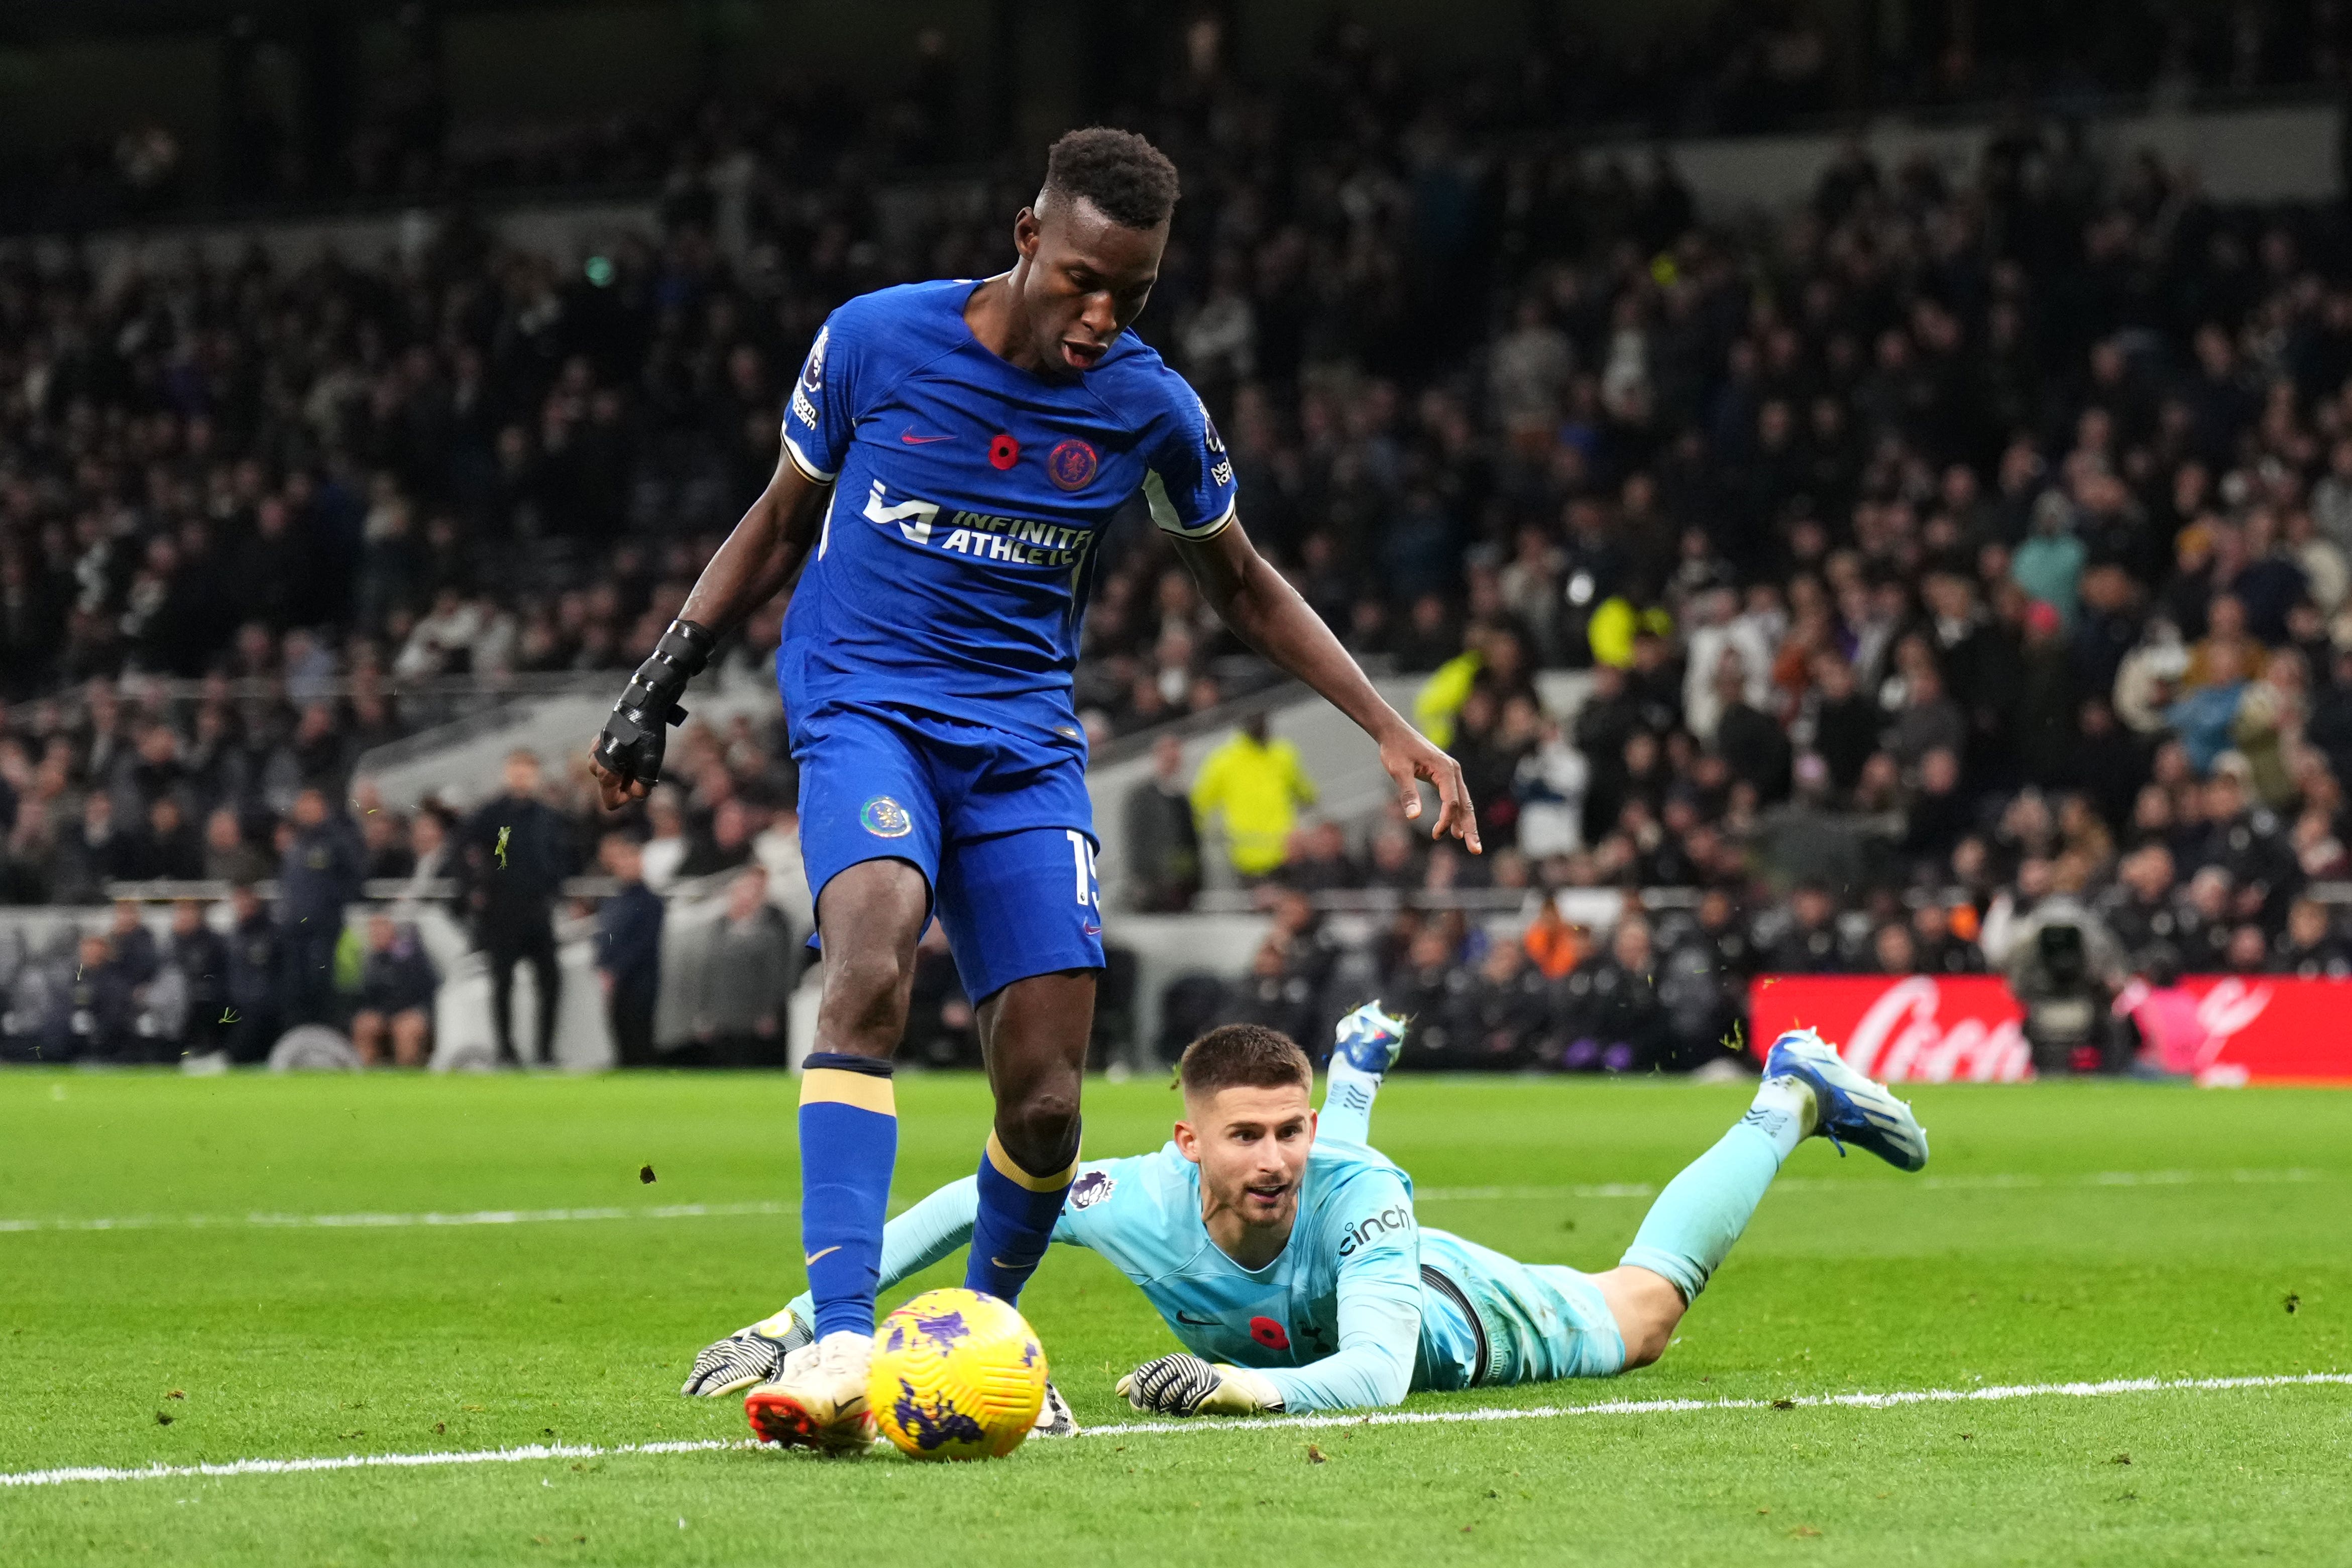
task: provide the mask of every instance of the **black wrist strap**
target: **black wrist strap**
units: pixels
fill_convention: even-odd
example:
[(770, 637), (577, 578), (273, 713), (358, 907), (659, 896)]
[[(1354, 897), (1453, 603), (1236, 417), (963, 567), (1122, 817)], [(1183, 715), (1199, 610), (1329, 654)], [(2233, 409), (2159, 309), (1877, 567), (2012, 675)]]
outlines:
[(716, 646), (716, 637), (708, 628), (681, 618), (673, 621), (657, 643), (653, 658), (677, 668), (688, 679), (703, 672)]
[(614, 710), (644, 731), (682, 723), (688, 713), (678, 702), (689, 679), (705, 668), (717, 640), (706, 627), (681, 619), (673, 622), (658, 641), (656, 650), (635, 671)]

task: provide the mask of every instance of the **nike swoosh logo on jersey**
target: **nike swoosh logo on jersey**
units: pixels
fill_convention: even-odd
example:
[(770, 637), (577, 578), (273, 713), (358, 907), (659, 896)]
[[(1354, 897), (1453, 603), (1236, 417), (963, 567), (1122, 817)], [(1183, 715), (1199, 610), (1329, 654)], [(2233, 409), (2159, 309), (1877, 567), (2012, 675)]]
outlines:
[(1220, 1326), (1218, 1320), (1196, 1318), (1179, 1310), (1176, 1314), (1177, 1321), (1190, 1326), (1209, 1327)]
[(808, 1267), (841, 1249), (839, 1244), (804, 1256), (804, 1267)]
[(953, 440), (952, 436), (917, 436), (910, 427), (907, 431), (903, 432), (900, 438), (903, 443), (911, 445), (927, 444)]
[(991, 1262), (993, 1267), (1010, 1271), (1017, 1271), (1025, 1267), (1034, 1268), (1034, 1265), (1024, 1265), (1014, 1262), (1011, 1262), (992, 1255)]

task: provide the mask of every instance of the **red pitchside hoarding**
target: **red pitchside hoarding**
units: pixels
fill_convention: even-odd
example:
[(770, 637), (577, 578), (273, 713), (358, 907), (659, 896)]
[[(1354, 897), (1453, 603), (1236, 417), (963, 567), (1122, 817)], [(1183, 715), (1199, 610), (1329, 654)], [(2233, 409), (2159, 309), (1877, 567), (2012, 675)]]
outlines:
[[(1759, 1057), (1780, 1032), (1809, 1026), (1837, 1044), (1853, 1065), (1882, 1080), (2011, 1082), (2032, 1077), (2020, 1007), (1999, 976), (1759, 976), (1749, 988), (1750, 1047)], [(2352, 981), (2226, 975), (2185, 977), (2181, 984), (2198, 998), (2198, 1020), (2207, 1033), (2197, 1053), (2199, 1080), (2213, 1084), (2325, 1080), (2352, 1084)]]

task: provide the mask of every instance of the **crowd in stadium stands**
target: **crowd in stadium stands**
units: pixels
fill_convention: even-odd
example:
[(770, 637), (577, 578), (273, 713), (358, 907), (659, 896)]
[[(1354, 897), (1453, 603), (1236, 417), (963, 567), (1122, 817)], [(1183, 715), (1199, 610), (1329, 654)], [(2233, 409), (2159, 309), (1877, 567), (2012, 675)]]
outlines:
[[(1195, 808), (1283, 919), (1230, 1008), (1321, 1004), (1336, 963), (1311, 894), (1340, 889), (1681, 889), (1672, 914), (1623, 920), (1599, 949), (1548, 916), (1506, 941), (1457, 913), (1405, 908), (1379, 939), (1369, 974), (1447, 1058), (1577, 1066), (1686, 1062), (1712, 1048), (1746, 972), (1998, 968), (2021, 931), (2065, 913), (2112, 965), (2346, 973), (2336, 919), (2309, 891), (2347, 874), (2344, 789), (2352, 745), (2352, 242), (2336, 208), (2225, 209), (2146, 153), (2098, 161), (2078, 127), (2011, 117), (1966, 172), (1837, 155), (1803, 211), (1727, 228), (1701, 225), (1666, 156), (1633, 173), (1434, 93), (1343, 35), (1298, 83), (1260, 91), (1204, 58), (1133, 119), (1177, 158), (1187, 193), (1146, 329), (1203, 392), (1232, 447), (1249, 531), (1360, 657), (1424, 679), (1415, 717), (1463, 761), (1487, 854), (1425, 843), (1402, 821), (1287, 823), (1312, 786), (1256, 738), (1194, 780), (1163, 761), (1134, 873), (1148, 903), (1180, 905), (1201, 879)], [(993, 271), (1025, 186), (1010, 177), (887, 244), (857, 151), (713, 134), (682, 144), (663, 238), (562, 269), (457, 220), (409, 263), (205, 266), (116, 279), (0, 258), (0, 882), (12, 900), (90, 902), (122, 878), (300, 876), (325, 835), (338, 887), (476, 865), (488, 848), (447, 813), (383, 811), (349, 781), (359, 751), (401, 733), (399, 685), (441, 674), (625, 669), (640, 657), (775, 457), (781, 388), (832, 305), (896, 278)], [(1097, 741), (1215, 705), (1234, 645), (1153, 530), (1135, 526), (1104, 550), (1077, 694)], [(630, 817), (647, 883), (751, 865), (799, 877), (780, 738), (747, 722), (685, 732), (667, 789)], [(320, 1011), (319, 933), (289, 934), (287, 891), (274, 923), (285, 1010)], [(564, 871), (603, 854), (575, 757), (551, 784)], [(149, 960), (128, 940), (74, 1019), (113, 1030)], [(499, 968), (541, 958), (539, 928), (471, 913)], [(1589, 689), (1571, 714), (1545, 709), (1536, 674), (1565, 669)], [(725, 655), (757, 669), (777, 637), (773, 606)], [(740, 1054), (761, 1011), (728, 1005), (709, 1026)], [(375, 1034), (398, 1056), (404, 992), (388, 979)]]
[[(1558, 132), (1663, 137), (1746, 134), (1812, 125), (1861, 109), (1932, 110), (2026, 96), (2077, 104), (2121, 94), (2174, 106), (2199, 97), (2340, 86), (2352, 64), (2347, 14), (2332, 0), (2193, 7), (2140, 0), (2061, 11), (1954, 9), (1872, 36), (1866, 59), (1822, 16), (1787, 0), (1729, 5), (1630, 35), (1586, 26), (1571, 8), (1528, 8), (1518, 19), (1526, 28), (1488, 63), (1461, 62), (1434, 82), (1396, 45), (1334, 8), (1304, 79), (1279, 94), (1242, 94), (1222, 64), (1230, 46), (1216, 7), (1189, 18), (1087, 17), (1069, 43), (1087, 58), (1089, 88), (1110, 100), (1105, 121), (1139, 124), (1163, 98), (1213, 99), (1229, 119), (1286, 110), (1311, 125), (1370, 121), (1391, 132), (1435, 99), (1475, 137)], [(505, 192), (666, 190), (677, 203), (715, 207), (784, 169), (852, 160), (870, 178), (912, 177), (968, 163), (985, 89), (962, 58), (991, 47), (931, 26), (913, 30), (910, 51), (857, 97), (866, 113), (848, 112), (835, 81), (819, 70), (789, 71), (755, 101), (714, 90), (669, 113), (625, 108), (582, 121), (454, 125), (444, 80), (448, 48), (432, 7), (404, 7), (373, 43), (363, 92), (337, 79), (348, 135), (323, 144), (256, 66), (267, 33), (250, 16), (233, 23), (219, 57), (221, 133), (208, 185), (171, 129), (149, 123), (0, 162), (0, 232), (59, 232), (194, 210), (263, 211), (287, 201), (368, 205), (482, 198)]]

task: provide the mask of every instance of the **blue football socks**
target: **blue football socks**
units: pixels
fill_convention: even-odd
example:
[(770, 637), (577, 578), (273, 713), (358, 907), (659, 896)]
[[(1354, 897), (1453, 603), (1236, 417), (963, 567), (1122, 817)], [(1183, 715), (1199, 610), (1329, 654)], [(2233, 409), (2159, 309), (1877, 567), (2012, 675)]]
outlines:
[(1763, 1083), (1748, 1113), (1715, 1145), (1666, 1185), (1645, 1216), (1621, 1264), (1647, 1269), (1672, 1281), (1687, 1303), (1696, 1297), (1745, 1228), (1788, 1154), (1813, 1130), (1817, 1114), (1812, 1092), (1795, 1079), (1781, 1077)]
[(1073, 1137), (1070, 1157), (1057, 1171), (1043, 1176), (1030, 1172), (1015, 1162), (992, 1131), (977, 1173), (978, 1205), (967, 1264), (966, 1287), (1013, 1303), (1042, 1259), (1077, 1170), (1076, 1137)]
[(890, 1062), (843, 1053), (813, 1053), (805, 1059), (798, 1121), (803, 1172), (803, 1242), (817, 1337), (845, 1331), (869, 1334), (874, 1331), (880, 1258), (898, 1133)]

